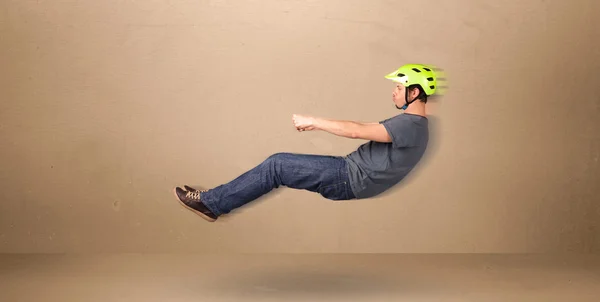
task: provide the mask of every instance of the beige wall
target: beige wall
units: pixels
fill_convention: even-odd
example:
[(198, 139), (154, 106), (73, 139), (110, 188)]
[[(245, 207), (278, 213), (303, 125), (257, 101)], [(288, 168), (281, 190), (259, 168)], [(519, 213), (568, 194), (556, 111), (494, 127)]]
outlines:
[[(499, 252), (600, 251), (599, 162), (600, 153), (598, 84), (600, 23), (595, 16), (600, 4), (594, 1), (447, 1), (1, 1), (0, 13), (0, 252), (171, 252), (230, 251), (337, 252)], [(450, 81), (448, 94), (431, 105), (433, 142), (425, 160), (402, 185), (377, 199), (334, 203), (309, 192), (281, 188), (213, 225), (180, 208), (170, 189), (186, 183), (211, 187), (227, 182), (277, 151), (345, 155), (363, 143), (319, 132), (297, 133), (292, 126), (291, 115), (301, 113), (338, 119), (377, 121), (397, 114), (390, 100), (392, 85), (382, 76), (405, 63), (422, 62), (444, 67)]]

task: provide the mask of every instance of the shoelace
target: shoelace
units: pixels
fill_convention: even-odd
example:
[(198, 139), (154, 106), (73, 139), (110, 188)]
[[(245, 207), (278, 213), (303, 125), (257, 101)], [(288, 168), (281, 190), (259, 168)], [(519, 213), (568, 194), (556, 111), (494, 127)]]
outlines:
[(194, 191), (196, 192), (187, 192), (186, 196), (187, 198), (191, 198), (192, 200), (196, 200), (196, 201), (200, 199), (200, 192), (198, 191)]
[(190, 198), (197, 201), (198, 200), (200, 200), (200, 193), (206, 192), (208, 190), (197, 190), (195, 191), (188, 191), (186, 195), (187, 198)]

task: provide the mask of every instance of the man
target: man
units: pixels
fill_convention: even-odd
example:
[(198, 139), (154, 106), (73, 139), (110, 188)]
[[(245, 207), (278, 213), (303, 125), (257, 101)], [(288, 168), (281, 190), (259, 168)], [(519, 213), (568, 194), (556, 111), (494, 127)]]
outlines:
[(427, 97), (436, 92), (436, 75), (431, 67), (418, 64), (407, 64), (384, 77), (397, 83), (391, 96), (397, 109), (405, 109), (404, 113), (379, 122), (367, 123), (326, 119), (301, 115), (293, 115), (293, 123), (298, 131), (322, 130), (338, 136), (369, 141), (347, 156), (333, 156), (284, 153), (273, 154), (256, 167), (242, 174), (230, 182), (209, 190), (200, 190), (187, 186), (175, 188), (175, 194), (182, 205), (210, 222), (216, 221), (218, 217), (246, 204), (281, 186), (315, 192), (330, 200), (340, 200), (361, 199), (373, 197), (387, 190), (399, 182), (409, 173), (422, 157), (427, 146), (429, 137), (426, 109)]

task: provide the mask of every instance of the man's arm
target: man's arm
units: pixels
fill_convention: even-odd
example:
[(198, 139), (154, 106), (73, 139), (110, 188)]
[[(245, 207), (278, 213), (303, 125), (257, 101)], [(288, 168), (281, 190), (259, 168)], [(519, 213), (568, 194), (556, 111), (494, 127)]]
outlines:
[(352, 121), (334, 120), (319, 118), (314, 118), (314, 128), (321, 130), (340, 136), (353, 139), (357, 139), (372, 140), (372, 141), (388, 143), (392, 141), (387, 131), (383, 125), (377, 122), (369, 123), (364, 123)]

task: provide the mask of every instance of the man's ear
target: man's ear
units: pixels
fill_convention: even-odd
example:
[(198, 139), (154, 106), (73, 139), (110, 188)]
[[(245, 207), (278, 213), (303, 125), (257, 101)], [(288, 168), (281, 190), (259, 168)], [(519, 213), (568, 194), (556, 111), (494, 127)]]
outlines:
[(410, 98), (411, 100), (414, 99), (418, 96), (419, 96), (421, 92), (419, 87), (413, 87), (413, 89), (410, 89), (409, 92)]

